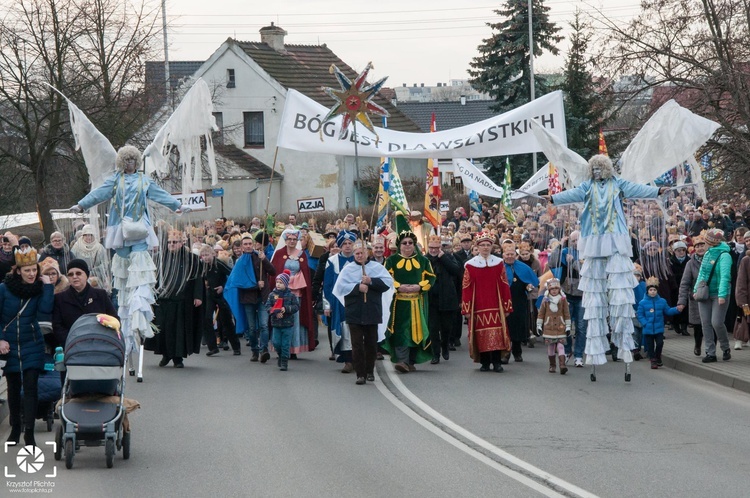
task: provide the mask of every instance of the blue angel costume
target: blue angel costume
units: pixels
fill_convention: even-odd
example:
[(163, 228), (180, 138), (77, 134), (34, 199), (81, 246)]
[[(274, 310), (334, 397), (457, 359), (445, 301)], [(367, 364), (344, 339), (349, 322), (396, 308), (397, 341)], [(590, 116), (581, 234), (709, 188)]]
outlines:
[[(121, 327), (129, 352), (133, 351), (137, 345), (135, 334), (136, 330), (142, 337), (153, 337), (151, 325), (154, 315), (152, 306), (155, 302), (154, 289), (156, 282), (156, 267), (147, 250), (158, 245), (158, 240), (153, 228), (148, 209), (148, 199), (161, 204), (174, 211), (181, 207), (180, 202), (142, 173), (125, 174), (124, 169), (126, 161), (130, 159), (136, 159), (136, 172), (141, 168), (142, 160), (140, 152), (134, 146), (124, 146), (118, 151), (116, 163), (117, 172), (104, 181), (101, 186), (93, 190), (77, 203), (80, 208), (86, 210), (111, 199), (108, 214), (105, 247), (116, 251), (112, 259), (113, 288), (118, 291), (118, 312), (121, 322)], [(141, 240), (124, 240), (122, 224), (123, 218), (128, 218), (136, 222), (143, 219), (148, 231), (147, 235)]]
[(657, 198), (660, 188), (633, 183), (614, 176), (611, 161), (605, 156), (593, 156), (589, 163), (592, 168), (601, 168), (605, 170), (601, 178), (584, 181), (579, 187), (551, 196), (555, 205), (583, 202), (584, 208), (580, 218), (581, 234), (578, 247), (583, 264), (579, 288), (583, 293), (582, 305), (585, 309), (584, 318), (587, 323), (586, 360), (588, 364), (599, 365), (607, 362), (605, 352), (610, 348), (606, 335), (611, 327), (613, 344), (619, 348), (626, 363), (632, 362), (633, 338), (634, 297), (633, 290), (637, 283), (633, 274), (634, 267), (630, 258), (632, 251), (630, 236), (622, 206), (622, 198)]

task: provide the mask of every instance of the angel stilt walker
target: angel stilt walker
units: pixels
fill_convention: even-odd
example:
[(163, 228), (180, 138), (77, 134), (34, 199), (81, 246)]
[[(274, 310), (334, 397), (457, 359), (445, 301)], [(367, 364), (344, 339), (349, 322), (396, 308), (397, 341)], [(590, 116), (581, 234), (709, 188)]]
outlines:
[[(155, 264), (147, 249), (158, 246), (158, 240), (154, 230), (148, 208), (148, 200), (159, 203), (176, 212), (180, 211), (181, 203), (139, 171), (142, 165), (141, 151), (132, 146), (124, 146), (117, 153), (115, 173), (105, 180), (103, 184), (93, 190), (69, 210), (77, 213), (111, 199), (104, 247), (115, 250), (112, 262), (113, 288), (117, 290), (118, 312), (129, 358), (134, 351), (139, 351), (140, 339), (154, 336), (150, 323), (153, 319), (154, 289), (156, 282)], [(140, 351), (137, 382), (142, 382), (142, 351)], [(131, 362), (130, 375), (135, 374)]]
[(633, 183), (616, 176), (611, 160), (606, 155), (595, 155), (589, 160), (590, 178), (577, 187), (545, 198), (556, 205), (584, 202), (584, 209), (580, 217), (581, 235), (578, 245), (580, 257), (584, 260), (579, 287), (583, 294), (582, 306), (585, 310), (584, 318), (587, 322), (586, 363), (593, 366), (591, 380), (596, 381), (595, 366), (607, 363), (605, 353), (609, 347), (606, 335), (611, 330), (612, 342), (621, 352), (626, 365), (625, 381), (630, 381), (630, 364), (633, 360), (631, 352), (634, 348), (633, 337), (634, 296), (633, 289), (637, 283), (633, 274), (632, 251), (631, 241), (622, 204), (623, 198), (654, 198), (669, 189)]
[[(161, 204), (179, 214), (191, 211), (155, 183), (153, 179), (164, 179), (175, 173), (171, 170), (170, 157), (175, 147), (179, 158), (177, 177), (181, 179), (183, 195), (201, 189), (204, 153), (213, 186), (219, 183), (211, 133), (218, 130), (212, 112), (211, 93), (206, 82), (199, 78), (183, 97), (182, 102), (156, 133), (153, 141), (142, 154), (135, 147), (125, 146), (117, 152), (106, 137), (101, 134), (81, 110), (61, 93), (53, 89), (68, 101), (71, 129), (76, 141), (76, 148), (81, 149), (92, 184), (92, 191), (69, 210), (77, 213), (111, 199), (104, 247), (117, 251), (112, 261), (113, 288), (117, 290), (121, 329), (128, 345), (128, 353), (139, 349), (138, 382), (142, 382), (143, 346), (138, 347), (139, 339), (154, 337), (151, 322), (154, 316), (152, 306), (155, 302), (156, 266), (147, 250), (159, 246), (148, 205), (149, 200)], [(131, 362), (130, 375), (135, 374)], [(144, 157), (147, 164), (142, 168)]]

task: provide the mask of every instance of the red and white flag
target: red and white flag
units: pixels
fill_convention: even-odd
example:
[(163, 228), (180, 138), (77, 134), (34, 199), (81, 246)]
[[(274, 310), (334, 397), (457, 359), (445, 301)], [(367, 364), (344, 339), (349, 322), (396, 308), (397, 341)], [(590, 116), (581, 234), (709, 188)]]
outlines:
[(549, 164), (548, 185), (548, 191), (549, 195), (553, 195), (561, 192), (562, 188), (559, 180), (559, 176), (557, 168), (550, 162)]

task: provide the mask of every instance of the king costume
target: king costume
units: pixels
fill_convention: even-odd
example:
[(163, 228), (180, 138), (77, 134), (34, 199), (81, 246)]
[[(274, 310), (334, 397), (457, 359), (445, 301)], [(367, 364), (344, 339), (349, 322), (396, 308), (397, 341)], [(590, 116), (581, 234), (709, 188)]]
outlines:
[(506, 270), (501, 258), (491, 254), (487, 259), (478, 255), (466, 261), (462, 284), (461, 313), (468, 317), (469, 349), (470, 356), (476, 364), (481, 362), (483, 366), (500, 363), (500, 352), (511, 350), (511, 345), (506, 318), (513, 310)]
[[(428, 327), (428, 298), (427, 293), (435, 281), (435, 275), (429, 260), (415, 249), (415, 253), (406, 258), (399, 253), (390, 256), (385, 263), (385, 267), (393, 278), (396, 291), (391, 307), (391, 315), (386, 334), (386, 339), (382, 347), (390, 354), (392, 363), (407, 364), (410, 371), (414, 369), (413, 364), (426, 362), (432, 359), (431, 345)], [(419, 285), (421, 291), (412, 293), (399, 292), (399, 286), (406, 285)], [(403, 233), (399, 236), (398, 245), (407, 236)], [(408, 231), (408, 237), (416, 242), (414, 234)]]

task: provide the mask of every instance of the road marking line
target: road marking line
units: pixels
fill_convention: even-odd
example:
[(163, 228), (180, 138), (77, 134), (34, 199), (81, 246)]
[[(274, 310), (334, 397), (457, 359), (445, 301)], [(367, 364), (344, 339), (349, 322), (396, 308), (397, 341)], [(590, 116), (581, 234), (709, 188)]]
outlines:
[[(398, 377), (392, 365), (387, 361), (382, 363), (389, 380), (400, 393), (416, 406), (432, 418), (466, 439), (490, 452), (499, 459), (519, 468), (549, 484), (565, 491), (570, 495), (586, 498), (598, 498), (596, 495), (551, 474), (499, 448), (467, 430), (441, 414), (425, 403), (408, 389)], [(381, 381), (375, 384), (381, 393), (394, 405), (418, 423), (454, 446), (482, 462), (546, 496), (553, 497), (565, 496), (533, 479), (521, 473), (511, 469), (489, 458), (454, 436), (447, 433), (428, 420), (423, 417), (396, 397)]]

